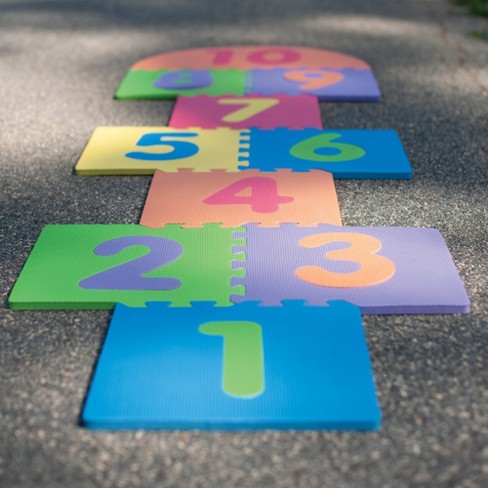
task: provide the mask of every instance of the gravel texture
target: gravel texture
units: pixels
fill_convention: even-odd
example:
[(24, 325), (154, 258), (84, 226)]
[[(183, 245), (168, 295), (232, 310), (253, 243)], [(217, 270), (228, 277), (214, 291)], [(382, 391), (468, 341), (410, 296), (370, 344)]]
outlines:
[[(0, 294), (0, 484), (1, 488), (114, 487), (375, 487), (431, 487), (480, 488), (488, 486), (488, 322), (487, 265), (488, 43), (469, 37), (469, 30), (488, 30), (487, 20), (468, 17), (444, 0), (352, 0), (345, 2), (326, 0), (166, 1), (0, 0), (0, 211)], [(72, 170), (94, 127), (102, 125), (165, 125), (172, 109), (172, 102), (117, 102), (111, 97), (125, 71), (136, 60), (163, 51), (206, 46), (270, 43), (326, 48), (357, 55), (372, 64), (384, 95), (378, 104), (329, 103), (320, 105), (326, 128), (390, 128), (398, 131), (415, 170), (412, 182), (378, 181), (340, 181), (336, 184), (345, 225), (421, 226), (438, 228), (444, 236), (473, 303), (470, 315), (366, 316), (364, 320), (383, 416), (383, 428), (376, 433), (298, 432), (90, 432), (78, 425), (81, 407), (110, 317), (109, 312), (81, 311), (13, 312), (7, 306), (7, 297), (43, 225), (55, 223), (138, 223), (150, 177), (76, 177)]]

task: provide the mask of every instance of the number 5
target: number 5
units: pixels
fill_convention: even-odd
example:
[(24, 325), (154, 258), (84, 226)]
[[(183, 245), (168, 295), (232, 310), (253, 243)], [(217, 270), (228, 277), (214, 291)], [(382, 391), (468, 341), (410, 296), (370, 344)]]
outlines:
[(169, 133), (163, 132), (161, 133), (148, 133), (141, 136), (136, 145), (144, 147), (157, 146), (169, 147), (171, 151), (157, 153), (137, 151), (125, 153), (125, 157), (133, 159), (148, 161), (160, 161), (182, 159), (195, 155), (199, 150), (198, 145), (191, 142), (174, 140), (163, 140), (171, 137), (184, 138), (197, 137), (198, 133)]

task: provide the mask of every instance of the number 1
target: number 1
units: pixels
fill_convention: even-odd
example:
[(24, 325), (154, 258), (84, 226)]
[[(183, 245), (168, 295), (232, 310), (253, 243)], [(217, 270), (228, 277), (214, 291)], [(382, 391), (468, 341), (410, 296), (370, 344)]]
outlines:
[(234, 321), (232, 322), (208, 322), (199, 326), (199, 332), (206, 335), (219, 335), (223, 337), (223, 362), (222, 389), (229, 395), (241, 398), (252, 398), (264, 393), (264, 357), (263, 350), (262, 329), (260, 325), (254, 322), (242, 321)]

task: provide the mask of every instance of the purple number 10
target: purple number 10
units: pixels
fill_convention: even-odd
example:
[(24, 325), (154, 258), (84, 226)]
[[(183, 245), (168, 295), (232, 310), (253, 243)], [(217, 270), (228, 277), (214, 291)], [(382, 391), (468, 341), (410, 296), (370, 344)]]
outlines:
[(116, 238), (103, 242), (94, 249), (94, 253), (99, 256), (113, 256), (125, 249), (134, 246), (144, 246), (149, 248), (149, 252), (138, 258), (101, 272), (84, 279), (78, 283), (80, 287), (86, 289), (129, 290), (170, 290), (178, 288), (182, 283), (177, 278), (145, 277), (143, 275), (174, 261), (183, 254), (183, 246), (176, 241), (158, 236), (129, 236)]

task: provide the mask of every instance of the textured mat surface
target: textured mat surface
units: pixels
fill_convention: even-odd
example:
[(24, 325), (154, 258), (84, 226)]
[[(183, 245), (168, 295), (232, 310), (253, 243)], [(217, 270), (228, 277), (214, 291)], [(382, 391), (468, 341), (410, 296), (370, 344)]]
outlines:
[[(0, 486), (10, 488), (197, 486), (250, 487), (422, 487), (439, 486), (469, 488), (487, 486), (488, 390), (486, 345), (488, 340), (487, 249), (487, 123), (486, 110), (488, 45), (467, 36), (468, 31), (486, 29), (479, 19), (467, 18), (445, 1), (392, 2), (388, 0), (336, 2), (325, 0), (248, 2), (198, 1), (34, 1), (16, 2), (7, 0), (0, 3), (1, 48), (0, 55), (1, 148), (0, 157), (0, 287), (3, 305), (0, 311)], [(324, 129), (391, 129), (397, 131), (414, 170), (412, 181), (336, 181), (343, 225), (431, 227), (441, 231), (473, 304), (467, 315), (367, 316), (363, 318), (383, 419), (379, 433), (292, 432), (228, 433), (178, 432), (91, 432), (78, 425), (81, 408), (110, 318), (109, 311), (12, 311), (7, 308), (7, 297), (42, 228), (48, 224), (138, 224), (151, 177), (76, 177), (72, 170), (96, 126), (156, 126), (171, 116), (172, 101), (113, 101), (113, 92), (130, 65), (145, 56), (176, 49), (235, 44), (287, 44), (332, 49), (364, 58), (373, 68), (384, 98), (378, 103), (321, 103)]]

